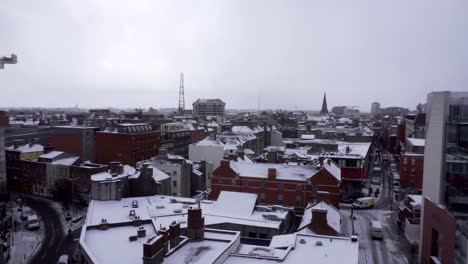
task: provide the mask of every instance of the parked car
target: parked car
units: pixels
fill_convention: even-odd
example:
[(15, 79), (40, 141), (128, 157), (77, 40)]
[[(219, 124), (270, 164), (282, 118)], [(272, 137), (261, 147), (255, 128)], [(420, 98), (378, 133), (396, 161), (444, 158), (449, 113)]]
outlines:
[(34, 230), (36, 230), (40, 228), (39, 220), (37, 216), (38, 215), (32, 214), (34, 215), (29, 215), (27, 218), (27, 229), (31, 231)]
[(20, 218), (22, 220), (27, 220), (27, 218), (28, 216), (33, 214), (32, 209), (28, 207), (24, 207), (21, 213)]
[(373, 207), (375, 203), (374, 198), (370, 197), (361, 197), (363, 198), (359, 198), (351, 205), (355, 208), (369, 208)]
[(370, 230), (371, 238), (374, 239), (383, 239), (383, 230), (381, 221), (371, 221), (370, 224)]
[(69, 262), (68, 263), (69, 256), (67, 255), (61, 255), (59, 258), (58, 262), (56, 263), (61, 264), (68, 264)]

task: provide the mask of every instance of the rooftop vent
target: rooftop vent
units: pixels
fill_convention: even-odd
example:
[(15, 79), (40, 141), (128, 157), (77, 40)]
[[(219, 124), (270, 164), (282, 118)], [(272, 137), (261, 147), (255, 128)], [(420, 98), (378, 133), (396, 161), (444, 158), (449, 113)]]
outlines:
[(135, 241), (139, 238), (137, 236), (129, 236), (129, 241)]
[(323, 245), (322, 241), (317, 241), (315, 244), (315, 246), (323, 246)]
[(358, 241), (358, 237), (354, 235), (352, 236), (351, 237), (351, 241), (353, 242), (357, 242)]
[(305, 239), (300, 239), (299, 242), (301, 244), (306, 244), (306, 243)]
[(163, 209), (166, 207), (163, 205), (158, 205), (157, 204), (156, 209)]
[(145, 237), (146, 235), (146, 231), (144, 227), (142, 226), (140, 227), (139, 228), (137, 232), (137, 236), (140, 237)]
[(173, 212), (176, 213), (182, 213), (182, 209), (174, 209)]

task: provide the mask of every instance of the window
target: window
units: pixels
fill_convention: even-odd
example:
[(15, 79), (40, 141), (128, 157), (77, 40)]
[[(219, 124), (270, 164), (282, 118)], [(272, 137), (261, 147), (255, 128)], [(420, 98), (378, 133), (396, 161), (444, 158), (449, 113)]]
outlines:
[(302, 202), (301, 195), (296, 195), (296, 206), (302, 206)]
[(296, 191), (302, 191), (302, 185), (301, 184), (297, 184), (296, 187)]
[(266, 184), (265, 181), (261, 181), (260, 186), (261, 184), (261, 188), (265, 188)]
[(278, 189), (281, 190), (284, 188), (284, 183), (280, 182), (278, 184)]
[(415, 159), (411, 159), (411, 165), (414, 166), (416, 162), (416, 160)]
[(177, 187), (177, 181), (173, 181), (173, 187)]
[(232, 185), (236, 185), (237, 183), (236, 179), (232, 179)]
[(407, 165), (407, 158), (404, 158), (403, 160), (403, 164), (406, 165)]
[(244, 187), (248, 187), (249, 186), (248, 181), (249, 180), (242, 180), (243, 186)]
[(266, 197), (265, 193), (261, 193), (260, 195), (260, 199), (261, 203), (265, 203), (265, 195)]
[(281, 205), (283, 204), (283, 194), (278, 194), (278, 204)]

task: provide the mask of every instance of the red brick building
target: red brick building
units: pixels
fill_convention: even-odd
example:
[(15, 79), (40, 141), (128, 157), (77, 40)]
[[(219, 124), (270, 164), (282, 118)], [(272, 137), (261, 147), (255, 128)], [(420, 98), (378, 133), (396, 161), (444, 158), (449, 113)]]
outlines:
[(300, 210), (304, 208), (309, 202), (316, 199), (316, 193), (319, 191), (329, 192), (331, 204), (337, 208), (339, 207), (341, 176), (340, 168), (330, 159), (326, 159), (323, 163), (319, 163), (315, 166), (304, 166), (264, 163), (256, 163), (238, 162), (223, 160), (218, 168), (213, 171), (213, 176), (211, 184), (212, 191), (210, 195), (211, 199), (216, 199), (221, 191), (228, 191), (252, 193), (257, 193), (259, 196), (259, 202), (265, 204), (276, 204), (294, 207)]
[(160, 142), (160, 132), (152, 130), (151, 126), (145, 123), (139, 124), (118, 124), (114, 131), (100, 131), (96, 133), (96, 159), (98, 163), (107, 164), (113, 161), (119, 161), (124, 164), (134, 165), (139, 161), (145, 160), (158, 155), (158, 153)]
[(402, 153), (400, 159), (400, 184), (401, 188), (405, 189), (416, 190), (422, 190), (423, 178), (424, 158), (424, 154), (410, 153)]
[[(451, 264), (455, 263), (455, 253), (456, 231), (457, 224), (456, 223), (456, 218), (446, 210), (434, 203), (425, 197), (424, 202), (424, 212), (425, 218), (423, 222), (421, 246), (421, 264), (427, 264), (438, 263)], [(432, 259), (437, 258), (440, 262), (436, 262)]]
[(99, 129), (95, 127), (69, 126), (56, 126), (52, 135), (52, 144), (54, 149), (79, 156), (82, 160), (94, 162), (96, 153), (95, 146), (95, 139), (96, 133)]

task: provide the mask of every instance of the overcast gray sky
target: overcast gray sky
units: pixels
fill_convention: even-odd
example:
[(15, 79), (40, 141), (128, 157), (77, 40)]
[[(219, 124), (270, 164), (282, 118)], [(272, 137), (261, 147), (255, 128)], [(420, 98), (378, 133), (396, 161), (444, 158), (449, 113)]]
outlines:
[(334, 1), (264, 0), (163, 1), (149, 0), (130, 1), (114, 0), (0, 0), (0, 56), (16, 53), (20, 62), (15, 65), (6, 65), (5, 70), (0, 70), (0, 106), (39, 106), (124, 107), (177, 107), (178, 99), (179, 73), (184, 71), (186, 107), (191, 109), (191, 103), (197, 98), (220, 98), (226, 102), (228, 108), (257, 108), (259, 95), (261, 108), (320, 109), (323, 92), (327, 92), (328, 105), (358, 105), (362, 111), (368, 111), (372, 101), (379, 101), (384, 106), (396, 105), (413, 108), (419, 102), (425, 102), (428, 91), (439, 90), (468, 90), (468, 1), (412, 0), (379, 1), (375, 0)]

